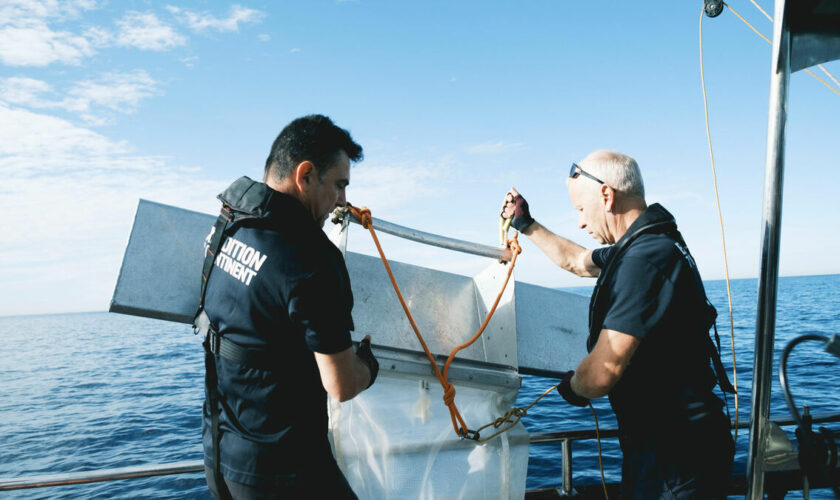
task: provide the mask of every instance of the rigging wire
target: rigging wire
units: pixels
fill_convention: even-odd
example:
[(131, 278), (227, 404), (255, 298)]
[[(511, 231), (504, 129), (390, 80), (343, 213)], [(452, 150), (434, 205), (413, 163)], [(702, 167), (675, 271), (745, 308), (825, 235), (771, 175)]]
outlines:
[[(840, 81), (837, 80), (821, 63), (816, 66), (821, 70), (840, 88)], [(770, 22), (773, 22), (773, 17), (768, 14), (755, 0), (749, 0)]]
[(602, 460), (602, 452), (598, 418), (593, 406), (590, 401), (589, 406), (592, 413), (595, 423), (596, 436), (597, 440), (598, 448), (598, 458), (602, 485), (605, 497), (606, 500), (609, 500), (609, 495), (607, 491), (603, 465)]
[[(743, 22), (754, 31), (754, 32), (768, 43), (772, 45), (772, 41), (759, 31), (734, 9), (733, 9), (729, 3), (724, 2), (724, 5)], [(805, 71), (836, 94), (840, 95), (840, 90), (836, 89), (831, 85), (821, 78), (808, 68), (804, 68)], [(840, 87), (840, 82), (821, 64), (816, 65), (833, 81)], [(752, 0), (751, 1), (769, 20), (773, 21), (773, 18), (757, 4)]]
[(700, 63), (701, 83), (703, 96), (706, 131), (708, 145), (711, 162), (713, 180), (716, 203), (719, 219), (723, 251), (725, 278), (729, 311), (731, 345), (732, 351), (732, 363), (735, 411), (734, 435), (733, 442), (737, 444), (739, 416), (739, 409), (738, 384), (736, 362), (734, 331), (734, 322), (732, 301), (724, 227), (721, 206), (719, 197), (715, 163), (711, 139), (707, 98), (704, 73), (702, 27), (705, 14), (701, 8), (701, 13), (699, 33), (700, 44)]
[[(831, 74), (821, 63), (816, 66), (821, 69), (839, 88), (840, 86), (840, 81)], [(749, 0), (770, 22), (773, 22), (773, 17), (768, 14), (755, 0)]]

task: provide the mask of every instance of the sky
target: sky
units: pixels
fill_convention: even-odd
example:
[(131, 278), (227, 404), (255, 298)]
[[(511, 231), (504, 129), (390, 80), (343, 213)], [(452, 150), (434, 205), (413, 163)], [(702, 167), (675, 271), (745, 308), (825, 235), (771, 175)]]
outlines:
[[(649, 203), (660, 202), (673, 213), (705, 279), (722, 279), (724, 264), (704, 122), (699, 53), (700, 1), (607, 2), (529, 1), (524, 2), (260, 1), (235, 3), (200, 1), (0, 0), (0, 192), (4, 207), (0, 225), (0, 315), (108, 310), (139, 198), (213, 214), (218, 212), (217, 194), (242, 174), (259, 179), (273, 138), (293, 118), (316, 112), (328, 115), (364, 146), (365, 160), (352, 168), (348, 201), (370, 207), (375, 217), (422, 230), (491, 245), (498, 244), (498, 213), (503, 195), (513, 185), (528, 199), (534, 217), (555, 232), (591, 249), (599, 245), (580, 229), (564, 185), (570, 163), (597, 149), (613, 149), (634, 156), (642, 169)], [(748, 278), (758, 275), (771, 48), (727, 9), (720, 17), (703, 20), (704, 61), (712, 134), (731, 277)], [(790, 79), (780, 275), (840, 273), (837, 259), (817, 259), (840, 245), (835, 199), (840, 161), (840, 96), (801, 71)], [(391, 259), (473, 276), (492, 263), (486, 259), (435, 249), (385, 236), (382, 243)], [(548, 287), (584, 286), (591, 283), (555, 267), (532, 243), (524, 241), (515, 279)], [(730, 4), (767, 36), (773, 25), (747, 0), (731, 0)], [(374, 254), (368, 233), (352, 225), (348, 250)], [(824, 65), (838, 79), (840, 62)], [(756, 2), (772, 14), (771, 1)]]

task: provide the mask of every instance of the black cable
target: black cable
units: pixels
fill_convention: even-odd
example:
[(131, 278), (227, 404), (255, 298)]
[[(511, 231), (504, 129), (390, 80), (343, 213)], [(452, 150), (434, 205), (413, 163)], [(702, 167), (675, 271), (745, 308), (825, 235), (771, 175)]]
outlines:
[[(785, 347), (782, 353), (780, 364), (779, 378), (782, 391), (790, 412), (800, 432), (801, 436), (807, 438), (807, 430), (803, 424), (802, 418), (796, 406), (791, 392), (788, 385), (787, 372), (787, 360), (794, 347), (803, 342), (808, 341), (821, 341), (828, 347), (834, 339), (831, 340), (824, 336), (815, 334), (806, 334), (798, 337), (789, 342)], [(819, 467), (824, 474), (830, 485), (836, 498), (840, 499), (840, 492), (833, 478), (833, 474), (830, 474), (826, 467), (826, 463), (820, 463)], [(800, 454), (802, 451), (802, 447), (800, 442)], [(806, 475), (803, 469), (801, 474)]]
[(780, 361), (780, 370), (779, 375), (781, 387), (790, 412), (798, 428), (802, 426), (802, 420), (797, 408), (794, 403), (793, 398), (788, 386), (786, 369), (788, 356), (795, 346), (805, 341), (814, 340), (818, 340), (827, 343), (829, 339), (824, 336), (815, 334), (806, 334), (798, 337), (789, 342), (784, 349)]

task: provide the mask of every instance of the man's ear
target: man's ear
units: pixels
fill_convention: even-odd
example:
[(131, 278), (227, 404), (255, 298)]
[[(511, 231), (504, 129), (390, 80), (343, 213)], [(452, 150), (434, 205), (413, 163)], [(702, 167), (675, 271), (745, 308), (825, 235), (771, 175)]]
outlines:
[(293, 177), (296, 187), (299, 192), (307, 192), (311, 184), (314, 180), (316, 173), (314, 165), (309, 161), (303, 161), (296, 166), (293, 172)]
[(600, 187), (600, 193), (603, 200), (605, 204), (605, 210), (610, 213), (614, 211), (615, 207), (615, 190), (611, 187), (603, 183)]

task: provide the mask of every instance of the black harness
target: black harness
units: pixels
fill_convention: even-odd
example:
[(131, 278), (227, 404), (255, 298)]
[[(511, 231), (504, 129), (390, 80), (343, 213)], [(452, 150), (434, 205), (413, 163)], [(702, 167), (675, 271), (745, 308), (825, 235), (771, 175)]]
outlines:
[(593, 349), (600, 334), (601, 327), (607, 313), (605, 301), (599, 299), (604, 286), (615, 271), (620, 256), (626, 251), (630, 244), (643, 234), (664, 234), (673, 240), (682, 255), (686, 260), (693, 276), (697, 283), (698, 289), (703, 291), (703, 297), (705, 301), (704, 326), (704, 331), (708, 332), (710, 328), (714, 327), (715, 344), (709, 335), (704, 335), (706, 341), (704, 345), (713, 365), (717, 381), (724, 393), (734, 394), (736, 391), (729, 379), (720, 357), (720, 339), (716, 325), (717, 311), (705, 294), (705, 290), (693, 259), (673, 219), (654, 222), (638, 228), (617, 243), (609, 260), (601, 271), (590, 300), (589, 317), (589, 326), (590, 330), (587, 345), (589, 352)]
[[(268, 367), (271, 357), (266, 349), (247, 348), (239, 345), (220, 334), (217, 327), (210, 320), (204, 308), (205, 297), (210, 274), (214, 267), (215, 260), (227, 235), (228, 229), (245, 220), (268, 219), (275, 215), (270, 208), (274, 191), (264, 184), (243, 176), (237, 180), (217, 197), (222, 203), (221, 212), (212, 230), (203, 266), (199, 306), (193, 321), (194, 330), (206, 336), (204, 342), (206, 375), (205, 382), (211, 419), (211, 431), (216, 484), (222, 496), (228, 496), (220, 468), (220, 451), (219, 406), (226, 404), (219, 391), (216, 357), (221, 356), (234, 363), (261, 368)], [(233, 426), (239, 427), (232, 412), (227, 411)]]

